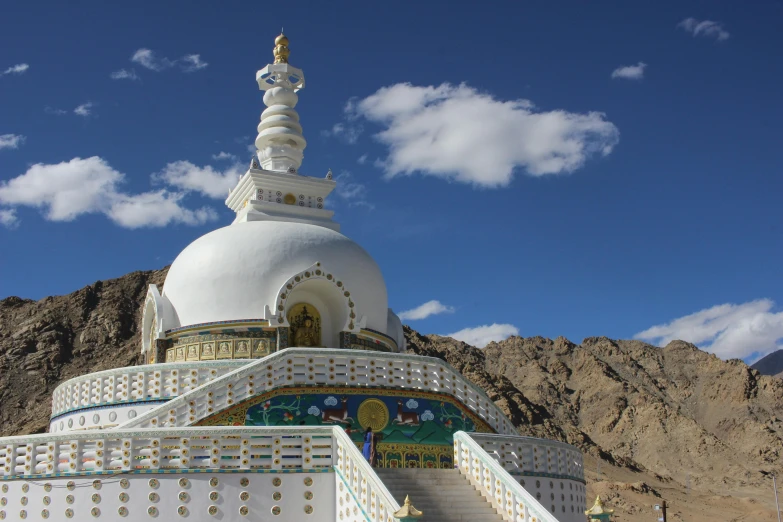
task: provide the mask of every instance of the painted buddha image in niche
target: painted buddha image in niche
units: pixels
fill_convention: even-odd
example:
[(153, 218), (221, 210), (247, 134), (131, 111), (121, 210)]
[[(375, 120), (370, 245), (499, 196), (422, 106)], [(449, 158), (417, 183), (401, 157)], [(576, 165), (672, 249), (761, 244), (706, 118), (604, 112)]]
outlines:
[(320, 315), (316, 308), (305, 303), (299, 303), (291, 308), (288, 313), (288, 320), (290, 325), (293, 342), (292, 346), (299, 347), (321, 347), (321, 320)]

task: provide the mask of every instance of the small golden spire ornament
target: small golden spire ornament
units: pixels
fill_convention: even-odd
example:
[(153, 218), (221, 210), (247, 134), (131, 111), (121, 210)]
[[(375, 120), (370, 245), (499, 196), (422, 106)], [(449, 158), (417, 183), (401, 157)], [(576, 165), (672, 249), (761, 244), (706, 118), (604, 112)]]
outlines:
[(281, 34), (275, 38), (275, 46), (273, 50), (273, 54), (275, 59), (274, 64), (288, 63), (288, 58), (290, 54), (290, 51), (288, 47), (289, 41), (287, 37), (283, 34), (281, 29)]
[(611, 516), (614, 512), (614, 510), (605, 508), (599, 494), (599, 496), (597, 496), (594, 504), (589, 510), (585, 511), (585, 513), (590, 521), (605, 522), (610, 520)]
[(404, 504), (398, 511), (393, 514), (394, 517), (403, 521), (407, 521), (419, 518), (423, 515), (423, 512), (419, 511), (412, 505), (410, 500), (407, 494), (405, 499)]

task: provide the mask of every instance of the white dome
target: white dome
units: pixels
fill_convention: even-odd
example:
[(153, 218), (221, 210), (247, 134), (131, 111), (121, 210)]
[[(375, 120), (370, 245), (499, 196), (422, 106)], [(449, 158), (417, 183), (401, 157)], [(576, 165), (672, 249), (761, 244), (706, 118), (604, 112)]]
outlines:
[(334, 326), (328, 336), (328, 343), (336, 343), (339, 323), (347, 317), (346, 299), (343, 292), (348, 291), (353, 302), (357, 326), (366, 317), (363, 327), (387, 334), (387, 290), (379, 267), (366, 251), (342, 234), (321, 226), (289, 222), (250, 221), (235, 223), (202, 236), (183, 250), (171, 266), (164, 284), (163, 297), (171, 303), (179, 326), (220, 321), (265, 318), (265, 305), (276, 315), (281, 291), (288, 280), (319, 262), (324, 271), (343, 283), (340, 289), (326, 279), (307, 281), (288, 292), (286, 307), (301, 302), (310, 302), (322, 315), (332, 315)]

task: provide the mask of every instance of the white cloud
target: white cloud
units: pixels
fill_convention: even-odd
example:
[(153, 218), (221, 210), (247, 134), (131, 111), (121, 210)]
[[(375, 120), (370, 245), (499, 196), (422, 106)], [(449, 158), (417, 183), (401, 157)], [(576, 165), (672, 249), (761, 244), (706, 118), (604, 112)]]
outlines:
[(640, 80), (643, 78), (645, 69), (648, 65), (644, 62), (640, 62), (636, 65), (624, 66), (619, 67), (612, 72), (611, 77), (612, 79), (618, 78), (625, 79)]
[(336, 123), (331, 129), (322, 131), (321, 134), (326, 137), (335, 137), (349, 144), (356, 144), (363, 131), (363, 127), (361, 125), (357, 125), (341, 123)]
[(75, 114), (83, 117), (87, 117), (92, 114), (92, 110), (95, 104), (92, 102), (87, 102), (77, 106), (74, 110)]
[(415, 308), (401, 312), (398, 317), (402, 320), (420, 320), (435, 315), (446, 313), (452, 313), (455, 311), (454, 307), (443, 304), (437, 300), (431, 300)]
[(65, 110), (57, 108), (53, 108), (48, 106), (44, 108), (44, 113), (60, 116), (66, 115), (72, 113), (82, 117), (88, 117), (92, 115), (93, 109), (97, 104), (93, 102), (89, 101), (74, 108), (73, 111)]
[(136, 69), (121, 69), (116, 71), (115, 71), (110, 74), (110, 78), (115, 80), (126, 79), (134, 81), (138, 80), (139, 78), (135, 70)]
[(117, 193), (117, 186), (123, 179), (123, 175), (109, 166), (104, 160), (98, 157), (75, 158), (70, 161), (57, 164), (35, 164), (28, 168), (27, 172), (0, 185), (0, 202), (6, 205), (22, 205), (43, 208), (47, 219), (53, 221), (69, 221), (84, 213), (97, 212), (108, 208), (108, 198)]
[(340, 199), (346, 201), (351, 206), (364, 206), (371, 210), (376, 207), (368, 201), (367, 196), (368, 191), (365, 184), (352, 181), (353, 176), (349, 171), (344, 171), (333, 179), (336, 181), (335, 189), (335, 193)]
[(216, 220), (218, 216), (213, 209), (206, 207), (194, 210), (184, 208), (180, 205), (180, 201), (185, 195), (180, 193), (172, 193), (164, 190), (134, 195), (122, 195), (112, 205), (108, 213), (109, 217), (117, 224), (126, 228), (159, 227), (165, 226), (171, 223), (181, 223), (189, 225), (197, 225)]
[(64, 115), (68, 114), (68, 111), (62, 109), (58, 109), (47, 106), (44, 110), (47, 114), (52, 114), (60, 116), (60, 115)]
[(747, 358), (753, 356), (762, 356), (783, 347), (783, 312), (772, 312), (775, 303), (768, 299), (761, 299), (739, 304), (722, 304), (676, 319), (668, 323), (655, 326), (638, 333), (633, 337), (663, 346), (676, 339), (686, 341), (699, 346), (703, 349), (725, 359), (732, 358)]
[(364, 165), (366, 162), (368, 158), (368, 154), (364, 154), (357, 159), (357, 163)]
[(131, 61), (137, 63), (143, 67), (155, 71), (160, 71), (175, 65), (172, 61), (167, 58), (158, 58), (152, 50), (145, 48), (140, 48), (135, 52), (131, 58)]
[(213, 160), (229, 160), (234, 161), (237, 159), (235, 155), (225, 152), (221, 151), (221, 152), (217, 154), (213, 154), (212, 157)]
[(581, 167), (589, 157), (595, 154), (608, 155), (619, 140), (619, 130), (599, 112), (573, 113), (562, 110), (538, 111), (529, 100), (502, 101), (463, 84), (420, 87), (402, 83), (380, 89), (374, 94), (353, 104), (349, 111), (386, 127), (375, 137), (389, 148), (389, 156), (380, 162), (389, 178), (418, 172), (483, 187), (506, 186), (511, 182), (515, 169), (523, 169), (534, 176), (572, 172)]
[(208, 66), (208, 63), (202, 61), (199, 54), (189, 54), (191, 55), (186, 55), (181, 59), (182, 63), (182, 67), (184, 72), (194, 72), (202, 69)]
[(0, 209), (0, 224), (8, 228), (14, 228), (18, 225), (19, 221), (16, 215), (16, 209)]
[(235, 186), (240, 176), (245, 171), (238, 165), (234, 165), (223, 171), (216, 170), (210, 166), (200, 167), (188, 161), (176, 161), (167, 165), (161, 172), (155, 175), (154, 179), (184, 190), (197, 192), (209, 197), (217, 199), (225, 199), (230, 189)]
[(113, 168), (101, 157), (77, 158), (57, 164), (34, 164), (23, 174), (0, 184), (0, 203), (6, 206), (28, 206), (40, 209), (48, 221), (70, 221), (84, 214), (102, 213), (119, 225), (128, 228), (166, 225), (170, 223), (199, 224), (216, 219), (216, 213), (208, 208), (193, 210), (184, 208), (179, 203), (184, 195), (163, 190), (133, 195), (120, 191), (119, 186), (125, 181), (125, 176)]
[(0, 136), (0, 150), (5, 149), (17, 149), (26, 141), (26, 137), (22, 135), (12, 134), (4, 134)]
[(21, 63), (10, 67), (1, 72), (0, 76), (11, 74), (15, 74), (17, 75), (25, 73), (29, 69), (29, 65), (25, 63)]
[(725, 30), (722, 23), (708, 20), (701, 21), (691, 17), (681, 20), (677, 27), (681, 28), (690, 33), (695, 37), (700, 36), (715, 38), (720, 41), (726, 40), (730, 37), (730, 33)]
[(152, 50), (145, 48), (140, 48), (131, 56), (131, 61), (140, 65), (150, 70), (158, 72), (178, 65), (184, 72), (192, 72), (206, 68), (209, 65), (201, 59), (200, 54), (188, 54), (177, 60), (172, 60), (166, 57), (160, 57)]
[(513, 335), (518, 335), (519, 331), (518, 328), (510, 324), (500, 324), (494, 323), (491, 325), (485, 325), (472, 328), (467, 328), (447, 335), (447, 336), (464, 342), (468, 344), (480, 348), (484, 348), (490, 342), (503, 340)]

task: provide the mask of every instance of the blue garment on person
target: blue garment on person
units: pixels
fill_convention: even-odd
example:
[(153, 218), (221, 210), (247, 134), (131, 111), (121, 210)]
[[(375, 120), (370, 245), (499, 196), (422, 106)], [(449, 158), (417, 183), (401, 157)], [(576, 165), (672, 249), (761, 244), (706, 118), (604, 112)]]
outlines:
[(362, 451), (363, 455), (369, 463), (371, 459), (372, 445), (372, 439), (373, 435), (371, 431), (365, 434), (364, 439), (364, 443)]

